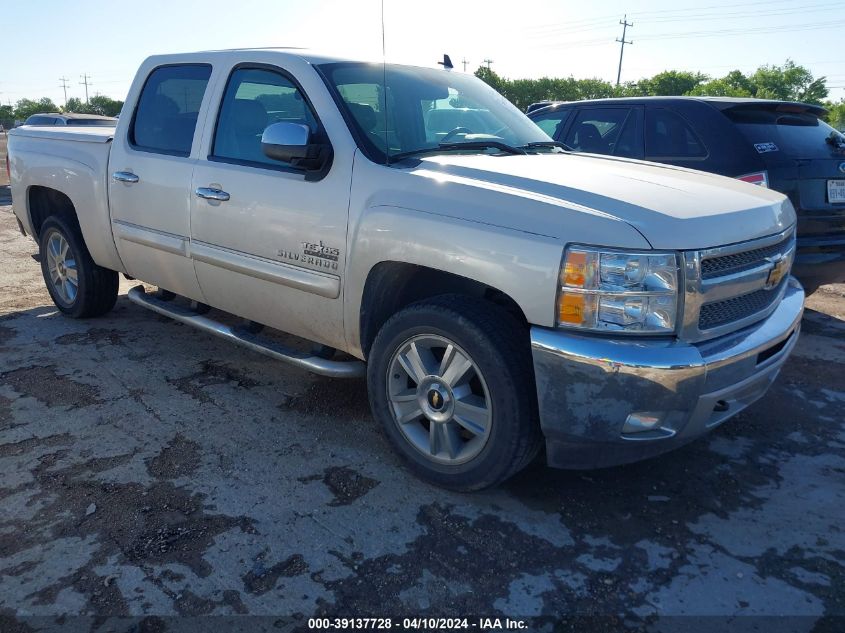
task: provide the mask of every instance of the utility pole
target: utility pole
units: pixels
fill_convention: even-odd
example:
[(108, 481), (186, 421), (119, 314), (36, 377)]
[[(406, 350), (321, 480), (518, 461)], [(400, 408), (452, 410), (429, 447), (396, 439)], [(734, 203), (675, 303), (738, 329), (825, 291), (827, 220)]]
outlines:
[(89, 102), (88, 93), (88, 89), (91, 84), (90, 80), (90, 76), (86, 73), (81, 76), (84, 80), (79, 83), (85, 86), (85, 90), (86, 106)]
[(64, 105), (66, 109), (67, 107), (67, 95), (68, 79), (63, 76), (59, 78), (60, 83), (61, 82), (60, 86), (63, 88), (64, 94)]
[(467, 67), (468, 63), (468, 59), (467, 61), (465, 57), (462, 60), (463, 67), (463, 71), (466, 72)]
[(483, 63), (487, 64), (488, 72), (491, 68), (491, 66), (493, 62), (494, 61), (488, 58), (483, 60)]
[(633, 27), (633, 23), (627, 23), (627, 17), (626, 13), (622, 21), (618, 22), (623, 26), (623, 33), (621, 39), (617, 38), (616, 41), (621, 43), (620, 55), (619, 62), (616, 85), (618, 87), (620, 83), (622, 62), (624, 52), (624, 48), (625, 44), (633, 44), (633, 41), (625, 41), (627, 27)]

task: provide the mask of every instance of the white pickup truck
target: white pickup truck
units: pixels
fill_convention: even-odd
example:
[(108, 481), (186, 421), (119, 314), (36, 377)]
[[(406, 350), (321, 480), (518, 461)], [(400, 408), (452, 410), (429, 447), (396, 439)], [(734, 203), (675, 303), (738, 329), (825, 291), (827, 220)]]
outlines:
[[(786, 197), (765, 188), (681, 168), (567, 152), (479, 79), (450, 70), (355, 62), (295, 50), (267, 49), (156, 56), (143, 62), (115, 129), (19, 127), (10, 134), (9, 165), (15, 213), (24, 232), (38, 241), (45, 284), (59, 309), (71, 317), (95, 317), (112, 309), (118, 292), (118, 272), (159, 287), (154, 294), (134, 287), (127, 296), (133, 302), (312, 372), (335, 377), (367, 376), (372, 412), (415, 472), (440, 485), (469, 491), (498, 483), (528, 464), (544, 445), (551, 467), (594, 468), (632, 461), (665, 452), (709, 431), (763, 395), (798, 340), (804, 292), (789, 273), (795, 247), (795, 212)], [(272, 328), (308, 341), (308, 351), (280, 344)]]

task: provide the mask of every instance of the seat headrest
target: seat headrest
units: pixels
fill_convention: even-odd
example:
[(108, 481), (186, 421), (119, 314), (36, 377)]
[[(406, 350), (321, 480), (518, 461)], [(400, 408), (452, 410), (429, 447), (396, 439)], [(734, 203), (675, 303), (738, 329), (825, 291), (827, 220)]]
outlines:
[(268, 116), (264, 106), (258, 101), (250, 99), (235, 99), (232, 106), (231, 119), (239, 135), (256, 135), (262, 133), (267, 126)]
[(365, 132), (370, 132), (375, 129), (377, 122), (377, 116), (375, 111), (370, 105), (350, 102), (346, 105), (348, 105), (350, 111), (355, 119)]

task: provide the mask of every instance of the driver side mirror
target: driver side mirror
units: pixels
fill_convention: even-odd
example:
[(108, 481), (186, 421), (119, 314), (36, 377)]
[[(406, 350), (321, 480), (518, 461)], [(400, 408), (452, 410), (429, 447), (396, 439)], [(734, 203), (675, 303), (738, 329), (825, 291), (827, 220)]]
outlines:
[(289, 163), (292, 167), (306, 170), (306, 179), (312, 180), (322, 178), (328, 170), (332, 157), (332, 150), (329, 144), (318, 143), (312, 142), (310, 129), (307, 125), (289, 122), (278, 122), (267, 127), (262, 134), (261, 145), (262, 151), (267, 157), (277, 161)]

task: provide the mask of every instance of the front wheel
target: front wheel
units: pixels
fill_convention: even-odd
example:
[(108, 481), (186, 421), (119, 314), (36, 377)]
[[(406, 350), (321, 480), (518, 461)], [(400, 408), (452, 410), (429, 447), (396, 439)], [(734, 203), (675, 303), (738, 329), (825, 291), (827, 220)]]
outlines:
[(391, 318), (379, 332), (369, 356), (368, 377), (371, 406), (375, 417), (380, 420), (392, 442), (415, 472), (432, 483), (455, 490), (476, 490), (492, 486), (512, 476), (532, 459), (542, 443), (536, 412), (536, 396), (527, 331), (515, 318), (494, 304), (462, 296), (446, 295), (409, 306)]
[(117, 272), (98, 266), (91, 257), (79, 230), (63, 219), (54, 216), (47, 219), (41, 228), (39, 244), (42, 273), (49, 293), (58, 309), (66, 315), (76, 318), (99, 316), (111, 310), (116, 301), (119, 282)]

